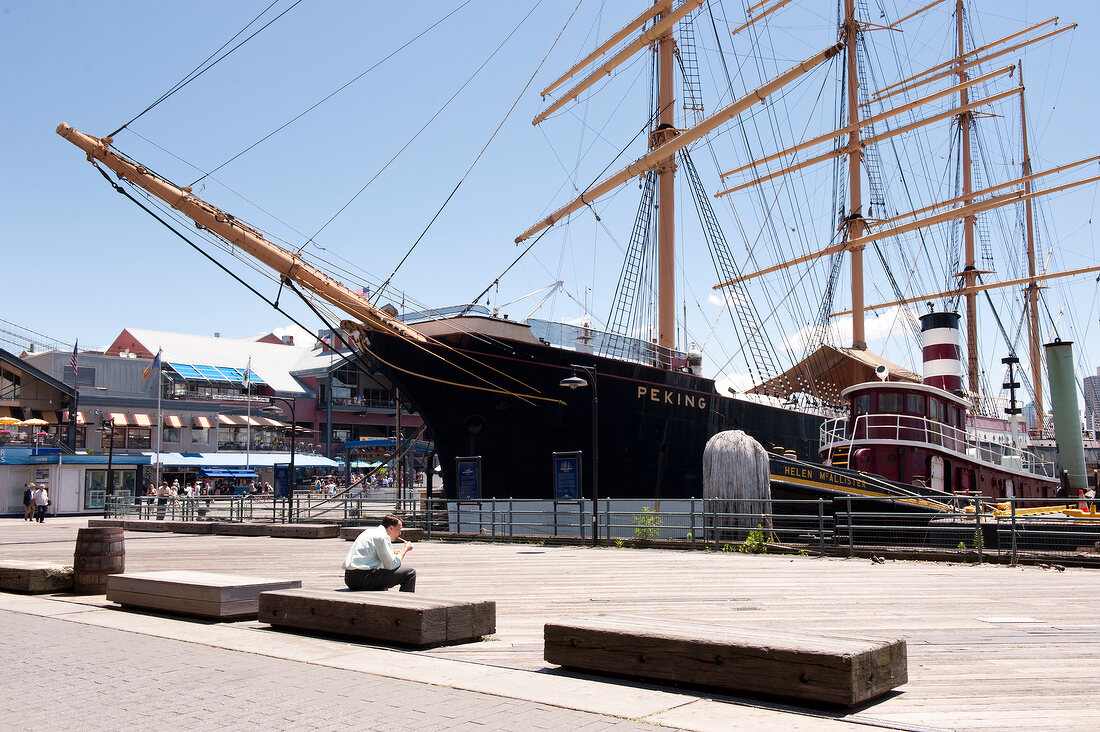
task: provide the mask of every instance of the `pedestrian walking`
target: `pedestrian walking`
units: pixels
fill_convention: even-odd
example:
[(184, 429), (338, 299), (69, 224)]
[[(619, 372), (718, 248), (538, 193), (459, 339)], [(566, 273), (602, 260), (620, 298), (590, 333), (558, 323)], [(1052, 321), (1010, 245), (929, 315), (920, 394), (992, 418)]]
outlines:
[(36, 487), (34, 483), (28, 483), (23, 495), (23, 504), (25, 508), (24, 519), (26, 521), (33, 521), (35, 508), (34, 509), (33, 492)]
[(34, 492), (32, 492), (32, 496), (35, 507), (35, 520), (39, 523), (44, 523), (47, 508), (50, 504), (50, 501), (47, 488), (45, 484), (39, 484)]

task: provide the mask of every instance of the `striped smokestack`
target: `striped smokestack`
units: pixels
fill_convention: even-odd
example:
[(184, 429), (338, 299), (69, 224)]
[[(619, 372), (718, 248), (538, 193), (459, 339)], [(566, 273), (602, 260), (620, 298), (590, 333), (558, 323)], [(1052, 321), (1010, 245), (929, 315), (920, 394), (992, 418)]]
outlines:
[(963, 367), (960, 341), (959, 314), (952, 312), (933, 312), (920, 316), (923, 347), (923, 383), (954, 393), (963, 393)]

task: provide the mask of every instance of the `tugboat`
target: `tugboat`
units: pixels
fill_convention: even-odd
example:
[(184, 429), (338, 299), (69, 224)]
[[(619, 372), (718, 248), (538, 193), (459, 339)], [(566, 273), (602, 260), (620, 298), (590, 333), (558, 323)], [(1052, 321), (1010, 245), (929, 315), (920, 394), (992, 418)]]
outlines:
[(925, 376), (921, 384), (890, 380), (886, 368), (880, 367), (879, 380), (850, 386), (842, 393), (851, 405), (848, 417), (825, 421), (821, 431), (820, 453), (824, 464), (881, 476), (888, 481), (911, 485), (918, 490), (930, 489), (935, 495), (952, 494), (972, 495), (976, 491), (989, 499), (1018, 498), (1055, 498), (1059, 485), (1052, 464), (1019, 446), (978, 440), (967, 428), (967, 412), (972, 406), (963, 396), (958, 313), (929, 313), (921, 316)]

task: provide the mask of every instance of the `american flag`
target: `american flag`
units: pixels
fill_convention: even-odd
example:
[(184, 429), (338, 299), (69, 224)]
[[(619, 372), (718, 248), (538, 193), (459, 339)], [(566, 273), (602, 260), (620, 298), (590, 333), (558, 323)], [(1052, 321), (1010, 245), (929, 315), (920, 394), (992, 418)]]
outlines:
[(70, 361), (74, 376), (74, 385), (77, 377), (78, 369), (78, 340), (74, 344), (74, 348), (71, 357)]

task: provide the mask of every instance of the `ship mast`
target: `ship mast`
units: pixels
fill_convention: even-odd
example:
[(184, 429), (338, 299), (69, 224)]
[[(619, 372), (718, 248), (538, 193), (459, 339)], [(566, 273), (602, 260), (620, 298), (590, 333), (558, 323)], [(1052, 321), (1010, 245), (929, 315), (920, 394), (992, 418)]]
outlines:
[(64, 123), (57, 125), (56, 133), (83, 150), (93, 164), (101, 163), (119, 176), (163, 201), (194, 221), (199, 228), (207, 230), (246, 252), (260, 262), (279, 273), (280, 277), (296, 283), (343, 311), (357, 318), (367, 327), (375, 331), (389, 332), (412, 341), (427, 342), (425, 337), (385, 311), (376, 307), (359, 294), (306, 262), (299, 253), (289, 251), (267, 240), (261, 232), (208, 202), (192, 194), (190, 187), (179, 187), (111, 148), (111, 138), (97, 138), (78, 131)]
[[(675, 156), (668, 156), (657, 169), (658, 185), (658, 316), (657, 340), (658, 365), (667, 368), (671, 366), (671, 353), (676, 348), (675, 323), (675, 175), (676, 168)], [(673, 112), (673, 74), (675, 41), (670, 27), (657, 41), (658, 85), (658, 127), (650, 137), (649, 147), (651, 151), (659, 147), (676, 135)], [(670, 7), (660, 14), (661, 20), (671, 11)]]
[[(859, 26), (855, 16), (855, 0), (845, 0), (845, 20), (843, 28), (847, 67), (847, 100), (848, 124), (851, 129), (848, 142), (849, 204), (849, 214), (845, 222), (848, 242), (859, 239), (867, 228), (862, 213), (861, 163), (863, 153), (860, 144), (857, 62), (857, 41)], [(851, 247), (850, 251), (852, 314), (852, 347), (859, 350), (866, 350), (863, 278), (863, 244)]]
[[(1032, 382), (1034, 394), (1036, 419), (1036, 429), (1040, 435), (1044, 429), (1044, 418), (1043, 395), (1041, 375), (1041, 362), (1039, 349), (1038, 294), (1039, 287), (1036, 278), (1036, 260), (1034, 243), (1032, 199), (1027, 197), (1025, 205), (1025, 217), (1028, 263), (1030, 281), (1026, 287), (1029, 318), (1029, 355), (1031, 363)], [(1026, 195), (1031, 193), (1031, 163), (1029, 154), (1025, 104), (1023, 91), (1022, 60), (1019, 64), (1020, 103), (1023, 153), (1022, 172), (1025, 178), (1024, 187)]]
[[(977, 294), (973, 291), (978, 273), (975, 261), (974, 239), (975, 213), (967, 213), (963, 219), (964, 229), (965, 265), (962, 275), (964, 277), (967, 331), (967, 366), (969, 391), (975, 400), (979, 392), (977, 334)], [(970, 126), (973, 116), (971, 110), (964, 110), (958, 116), (961, 140), (962, 172), (962, 197), (965, 206), (973, 203), (972, 186)], [(958, 82), (963, 85), (969, 78), (964, 66), (965, 61), (964, 30), (963, 22), (964, 0), (956, 0), (956, 24), (958, 48)], [(960, 90), (960, 108), (965, 108), (969, 101), (969, 90), (965, 87)]]

